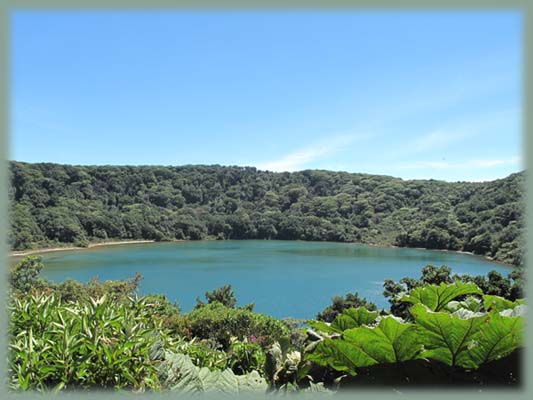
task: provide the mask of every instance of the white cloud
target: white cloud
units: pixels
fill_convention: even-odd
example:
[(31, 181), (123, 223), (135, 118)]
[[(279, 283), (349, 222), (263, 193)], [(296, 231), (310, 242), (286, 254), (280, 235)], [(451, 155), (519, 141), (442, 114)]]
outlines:
[(404, 154), (426, 152), (434, 150), (441, 150), (458, 145), (465, 140), (482, 134), (499, 126), (507, 126), (509, 121), (515, 121), (520, 118), (520, 111), (514, 108), (510, 108), (497, 112), (493, 112), (486, 114), (480, 114), (457, 123), (446, 126), (415, 137), (412, 141), (406, 143), (405, 148), (402, 152)]
[(437, 148), (442, 147), (454, 142), (457, 142), (469, 136), (473, 132), (466, 130), (449, 131), (447, 132), (439, 130), (438, 131), (434, 131), (424, 135), (417, 137), (412, 145), (412, 150), (419, 152), (430, 150)]
[(435, 169), (439, 170), (462, 169), (478, 169), (491, 168), (506, 165), (517, 165), (521, 163), (521, 156), (514, 156), (509, 158), (499, 159), (474, 159), (458, 162), (436, 161), (418, 161), (411, 163), (401, 164), (396, 167), (403, 169)]
[(345, 149), (356, 140), (368, 138), (370, 135), (360, 134), (354, 135), (346, 134), (344, 135), (337, 135), (292, 152), (278, 159), (258, 164), (257, 168), (261, 170), (267, 170), (277, 172), (290, 172), (302, 169), (311, 162), (330, 156)]

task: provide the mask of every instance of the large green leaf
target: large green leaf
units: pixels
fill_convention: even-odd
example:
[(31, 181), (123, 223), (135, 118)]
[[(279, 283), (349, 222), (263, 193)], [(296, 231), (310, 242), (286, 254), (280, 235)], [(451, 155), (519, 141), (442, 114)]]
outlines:
[(518, 306), (524, 304), (524, 300), (518, 300), (514, 302), (498, 296), (490, 295), (483, 295), (483, 300), (484, 306), (487, 311), (501, 311), (509, 309), (513, 309)]
[(258, 390), (264, 392), (267, 388), (266, 381), (261, 377), (257, 371), (253, 371), (245, 375), (235, 375), (231, 369), (226, 369), (222, 371), (211, 371), (205, 367), (199, 370), (199, 375), (202, 385), (203, 391), (206, 392), (228, 393), (228, 394), (242, 392), (253, 392)]
[[(261, 377), (258, 371), (252, 371), (244, 375), (236, 375), (239, 391), (240, 393), (251, 392), (257, 392), (259, 393), (267, 391), (268, 385), (265, 379)], [(233, 372), (230, 370), (224, 370), (226, 371)]]
[(338, 371), (342, 371), (354, 376), (357, 375), (357, 368), (366, 365), (372, 365), (374, 360), (354, 346), (341, 338), (333, 339), (328, 339), (323, 340), (317, 345), (312, 353), (306, 355), (306, 359), (314, 362), (319, 365), (328, 366)]
[(445, 310), (449, 311), (450, 313), (458, 311), (460, 309), (465, 309), (474, 312), (480, 312), (484, 310), (483, 303), (478, 297), (470, 296), (465, 299), (461, 301), (451, 301), (445, 306)]
[(202, 381), (200, 375), (200, 369), (193, 364), (189, 356), (177, 353), (166, 352), (165, 356), (165, 360), (160, 367), (160, 376), (166, 387), (169, 387), (173, 390), (179, 390), (185, 393), (191, 393), (203, 391)]
[(527, 307), (525, 304), (521, 304), (511, 309), (506, 309), (504, 310), (499, 312), (500, 315), (507, 317), (523, 317), (526, 315)]
[(475, 313), (468, 310), (462, 309), (452, 314), (441, 312), (431, 312), (424, 305), (418, 304), (410, 309), (423, 338), (425, 350), (423, 356), (432, 359), (441, 361), (451, 366), (459, 366), (465, 368), (477, 368), (485, 363), (499, 359), (509, 354), (517, 348), (521, 346), (524, 327), (524, 318), (520, 316), (506, 316), (505, 311), (513, 311), (525, 306), (519, 306), (512, 310), (506, 310), (502, 312), (494, 311), (488, 314)]
[(409, 294), (402, 297), (400, 301), (408, 302), (414, 304), (422, 304), (428, 307), (432, 311), (441, 311), (449, 302), (462, 295), (473, 294), (483, 294), (481, 290), (473, 283), (465, 283), (457, 281), (451, 284), (429, 285), (412, 289)]
[(341, 333), (346, 330), (370, 324), (375, 321), (379, 314), (378, 312), (369, 311), (363, 307), (353, 308), (347, 309), (337, 316), (335, 320), (330, 324), (320, 321), (313, 321), (309, 322), (310, 327), (328, 334), (335, 333)]
[(474, 362), (478, 366), (485, 363), (499, 359), (509, 354), (521, 345), (524, 331), (524, 318), (520, 317), (506, 317), (497, 312), (491, 312), (485, 324), (482, 325), (471, 346), (469, 355)]
[(171, 387), (172, 390), (178, 390), (183, 393), (213, 392), (222, 393), (233, 394), (241, 392), (265, 392), (268, 386), (264, 378), (261, 377), (257, 371), (253, 371), (245, 375), (235, 375), (231, 369), (226, 369), (222, 371), (210, 371), (207, 367), (201, 368), (194, 365), (188, 355), (176, 353), (167, 352), (165, 356), (165, 360), (160, 367), (160, 375), (167, 387)]
[(357, 329), (352, 329), (345, 332), (344, 337), (345, 340), (358, 348), (378, 363), (390, 363), (401, 362), (413, 359), (422, 351), (422, 345), (413, 324), (406, 323), (399, 321), (394, 317), (389, 316), (381, 319), (377, 327), (373, 328), (363, 326)]
[(347, 372), (355, 376), (357, 368), (365, 367), (377, 364), (401, 362), (417, 358), (422, 350), (422, 344), (418, 336), (414, 325), (402, 322), (391, 316), (382, 318), (376, 327), (363, 326), (346, 330), (340, 339), (326, 339), (318, 344), (314, 352), (307, 358), (321, 365), (328, 365), (337, 370)]
[(445, 312), (435, 312), (431, 311), (425, 306), (421, 304), (416, 304), (411, 307), (410, 311), (414, 318), (424, 345), (425, 350), (422, 354), (424, 357), (440, 361), (451, 366), (460, 366), (466, 368), (473, 368), (477, 367), (477, 363), (471, 357), (469, 350), (475, 343), (474, 339), (479, 332), (480, 327), (487, 321), (488, 316), (486, 315), (464, 318), (464, 313), (452, 314)]
[(323, 321), (307, 321), (308, 325), (313, 329), (319, 332), (325, 333), (327, 334), (340, 333), (331, 326), (332, 325)]
[(335, 329), (342, 332), (348, 329), (356, 328), (361, 326), (370, 324), (375, 321), (379, 314), (376, 312), (369, 311), (363, 307), (357, 308), (352, 308), (344, 310), (342, 314), (338, 315), (331, 325), (333, 329)]

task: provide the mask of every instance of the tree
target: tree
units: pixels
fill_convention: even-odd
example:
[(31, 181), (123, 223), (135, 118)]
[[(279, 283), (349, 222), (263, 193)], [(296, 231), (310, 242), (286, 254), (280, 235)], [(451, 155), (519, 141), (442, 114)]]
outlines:
[(323, 311), (318, 313), (316, 319), (322, 321), (329, 322), (333, 322), (337, 316), (347, 309), (352, 308), (364, 307), (370, 311), (377, 311), (377, 306), (373, 303), (369, 302), (366, 298), (360, 298), (357, 292), (355, 293), (348, 293), (343, 297), (339, 296), (335, 296), (332, 300), (332, 304), (326, 307)]
[(9, 280), (11, 287), (15, 291), (26, 293), (35, 288), (44, 287), (44, 281), (39, 276), (40, 273), (43, 267), (42, 259), (38, 256), (27, 256), (20, 262), (16, 264), (10, 269)]
[[(204, 294), (208, 304), (216, 302), (220, 303), (229, 308), (235, 308), (237, 301), (235, 294), (230, 285), (225, 285), (221, 287), (210, 292), (208, 291)], [(197, 302), (196, 309), (206, 304), (201, 300), (202, 299), (197, 298)]]

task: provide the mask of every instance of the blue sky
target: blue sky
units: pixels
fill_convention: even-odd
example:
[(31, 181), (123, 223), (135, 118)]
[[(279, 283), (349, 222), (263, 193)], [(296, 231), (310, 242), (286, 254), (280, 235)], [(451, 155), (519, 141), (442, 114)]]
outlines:
[(11, 160), (76, 164), (164, 165), (207, 164), (252, 166), (275, 171), (292, 171), (315, 168), (391, 175), (407, 179), (486, 180), (504, 177), (522, 169), (522, 14), (511, 12), (416, 13), (310, 12), (56, 12), (18, 12), (11, 15), (11, 41)]

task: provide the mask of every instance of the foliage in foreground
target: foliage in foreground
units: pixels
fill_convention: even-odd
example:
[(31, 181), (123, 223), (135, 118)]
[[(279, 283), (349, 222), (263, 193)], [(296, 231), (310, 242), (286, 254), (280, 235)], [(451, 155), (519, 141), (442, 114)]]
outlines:
[(216, 302), (195, 309), (187, 314), (187, 328), (191, 337), (215, 341), (225, 349), (229, 348), (232, 337), (236, 337), (241, 340), (248, 338), (252, 338), (259, 343), (264, 346), (271, 344), (284, 336), (288, 335), (289, 331), (285, 324), (274, 318), (263, 314), (255, 313), (246, 308), (239, 308), (235, 309), (227, 307), (220, 303)]
[[(233, 305), (229, 307), (215, 300), (199, 306), (189, 313), (183, 314), (162, 295), (150, 295), (139, 298), (130, 292), (132, 281), (76, 284), (80, 289), (73, 298), (69, 286), (49, 283), (39, 278), (40, 260), (29, 257), (11, 270), (10, 323), (10, 387), (15, 390), (60, 390), (104, 388), (140, 391), (180, 390), (189, 392), (220, 391), (231, 394), (246, 391), (321, 391), (365, 384), (451, 384), (464, 383), (479, 385), (497, 383), (517, 385), (520, 377), (519, 355), (523, 342), (525, 299), (513, 300), (492, 294), (493, 290), (458, 280), (448, 284), (449, 272), (444, 268), (425, 267), (420, 285), (416, 280), (402, 280), (411, 284), (410, 288), (392, 295), (393, 305), (402, 304), (403, 319), (386, 310), (374, 311), (366, 300), (356, 297), (359, 306), (340, 310), (331, 322), (321, 320), (307, 321), (307, 327), (301, 328), (297, 321), (286, 322)], [(229, 285), (208, 293), (234, 296)]]
[[(434, 363), (442, 363), (450, 367), (466, 370), (477, 369), (485, 364), (502, 359), (518, 349), (523, 344), (525, 306), (522, 301), (512, 302), (497, 296), (483, 295), (478, 287), (470, 283), (456, 282), (452, 284), (430, 285), (416, 288), (401, 299), (411, 304), (409, 309), (410, 317), (407, 321), (391, 315), (379, 316), (363, 308), (347, 310), (330, 325), (321, 322), (311, 323), (312, 327), (325, 336), (307, 356), (308, 360), (323, 366), (327, 366), (354, 376), (363, 368), (374, 366), (401, 363), (417, 360), (428, 360)], [(462, 301), (454, 300), (466, 295), (471, 296)]]
[(391, 313), (399, 317), (405, 318), (409, 318), (408, 308), (409, 304), (403, 301), (403, 294), (407, 293), (414, 290), (419, 287), (430, 285), (450, 284), (457, 281), (475, 284), (481, 291), (484, 295), (496, 295), (508, 300), (514, 301), (522, 298), (524, 294), (525, 272), (522, 267), (517, 267), (505, 278), (499, 273), (495, 271), (490, 271), (486, 277), (482, 275), (474, 276), (452, 274), (452, 269), (446, 266), (436, 267), (428, 265), (422, 268), (422, 273), (419, 279), (408, 277), (402, 278), (398, 283), (388, 278), (384, 282), (384, 290), (383, 295), (388, 298), (391, 305)]
[(347, 309), (363, 307), (371, 311), (376, 311), (377, 307), (375, 304), (368, 301), (364, 298), (359, 297), (358, 293), (347, 293), (344, 297), (338, 296), (333, 297), (331, 305), (326, 307), (322, 312), (318, 313), (316, 319), (321, 321), (330, 322), (334, 321), (337, 316)]
[(9, 278), (10, 286), (16, 296), (33, 291), (45, 291), (49, 294), (52, 293), (63, 301), (67, 302), (84, 301), (101, 297), (105, 294), (107, 297), (119, 302), (130, 298), (135, 295), (139, 284), (142, 279), (141, 275), (137, 273), (133, 278), (126, 280), (109, 280), (101, 283), (96, 277), (86, 284), (73, 280), (68, 279), (59, 283), (47, 281), (39, 276), (43, 266), (42, 260), (40, 256), (28, 256), (11, 267), (9, 273)]
[(14, 389), (35, 389), (39, 390), (69, 388), (127, 388), (137, 390), (148, 388), (159, 389), (155, 349), (169, 339), (161, 330), (159, 320), (152, 318), (151, 305), (144, 299), (132, 299), (128, 302), (117, 303), (104, 296), (99, 299), (81, 302), (62, 302), (57, 296), (41, 293), (13, 299), (9, 307), (10, 323), (11, 348), (10, 368), (12, 372), (11, 385)]
[[(230, 308), (234, 308), (237, 302), (235, 294), (230, 285), (225, 285), (220, 288), (205, 293), (205, 297), (208, 304), (218, 302), (225, 306)], [(197, 302), (196, 309), (206, 304), (199, 298), (197, 298)]]
[(165, 354), (165, 360), (159, 367), (161, 379), (164, 386), (172, 390), (178, 390), (183, 393), (191, 393), (215, 391), (222, 393), (265, 392), (268, 387), (267, 381), (258, 374), (255, 370), (246, 374), (240, 375), (236, 375), (231, 369), (217, 370), (213, 371), (206, 367), (201, 368), (193, 364), (189, 356), (183, 354), (169, 353)]

